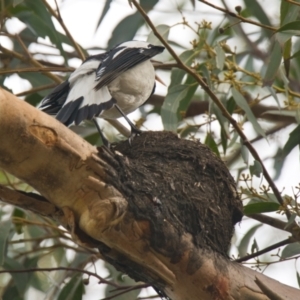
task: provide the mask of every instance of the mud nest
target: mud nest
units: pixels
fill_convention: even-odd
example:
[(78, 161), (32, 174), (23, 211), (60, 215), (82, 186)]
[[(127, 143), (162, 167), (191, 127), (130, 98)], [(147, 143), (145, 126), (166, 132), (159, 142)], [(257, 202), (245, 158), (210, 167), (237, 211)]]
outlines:
[[(183, 233), (187, 232), (191, 234), (195, 245), (203, 249), (213, 250), (225, 256), (229, 247), (235, 224), (242, 219), (242, 204), (236, 193), (236, 184), (224, 163), (206, 146), (199, 142), (180, 139), (171, 132), (145, 132), (134, 139), (131, 146), (127, 141), (118, 144), (113, 148), (124, 156), (116, 155), (119, 165), (117, 169), (119, 180), (112, 183), (116, 186), (125, 197), (128, 202), (129, 210), (137, 220), (146, 220), (150, 223), (151, 231), (150, 244), (157, 251), (170, 257), (174, 262), (180, 258), (180, 249), (176, 249), (177, 242), (174, 236), (180, 237)], [(171, 235), (167, 230), (166, 221), (172, 225), (173, 231), (172, 238), (167, 238)]]

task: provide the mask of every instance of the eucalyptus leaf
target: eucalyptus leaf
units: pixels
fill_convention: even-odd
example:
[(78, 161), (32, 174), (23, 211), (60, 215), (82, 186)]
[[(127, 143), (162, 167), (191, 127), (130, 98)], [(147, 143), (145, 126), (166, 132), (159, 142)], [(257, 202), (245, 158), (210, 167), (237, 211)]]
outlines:
[(226, 56), (225, 57), (225, 53), (221, 46), (218, 44), (217, 43), (216, 50), (216, 65), (218, 69), (223, 70)]
[(245, 215), (249, 215), (257, 213), (262, 213), (278, 211), (280, 206), (280, 204), (279, 203), (271, 202), (261, 202), (259, 203), (255, 203), (244, 206), (244, 213)]
[(113, 0), (106, 0), (101, 14), (96, 26), (97, 29), (101, 24), (103, 20), (110, 8), (111, 4)]
[(183, 85), (178, 85), (170, 88), (162, 106), (161, 110), (161, 114), (162, 120), (164, 127), (165, 130), (176, 132), (177, 131), (178, 121), (177, 113), (180, 102), (181, 101), (185, 98), (188, 92), (189, 86)]
[(219, 157), (220, 157), (220, 153), (219, 152), (218, 147), (211, 133), (207, 133), (206, 138), (204, 143)]
[(263, 170), (262, 166), (260, 162), (256, 160), (255, 159), (253, 165), (250, 165), (249, 169), (250, 171), (250, 173), (253, 177), (253, 175), (259, 178), (260, 178), (263, 171)]
[(282, 59), (282, 53), (280, 43), (276, 40), (273, 45), (271, 51), (269, 61), (263, 81), (263, 86), (271, 86), (274, 80), (281, 63)]
[(254, 226), (245, 234), (240, 242), (239, 246), (236, 248), (238, 248), (239, 256), (242, 257), (246, 255), (248, 250), (249, 243), (253, 236), (256, 232), (262, 225), (263, 224), (259, 224)]
[(74, 276), (73, 277), (69, 282), (64, 286), (59, 295), (57, 300), (82, 300), (83, 295), (85, 291), (84, 286), (82, 280), (82, 276), (80, 273), (78, 276), (78, 274)]
[(300, 144), (300, 124), (291, 132), (290, 132), (288, 141), (286, 143), (283, 148), (283, 151), (284, 155), (288, 155), (293, 149), (295, 147)]
[(281, 1), (280, 16), (281, 23), (280, 21), (281, 26), (282, 26), (290, 22), (295, 21), (298, 16), (299, 10), (299, 6), (297, 6), (287, 2), (288, 1)]
[[(168, 38), (170, 30), (170, 26), (162, 24), (156, 27), (156, 29), (160, 35), (164, 38), (165, 41), (168, 41)], [(161, 41), (154, 35), (153, 30), (149, 35), (147, 41), (152, 44), (156, 45), (160, 45), (161, 43)]]
[(288, 245), (284, 248), (281, 254), (281, 258), (284, 259), (300, 254), (300, 244), (299, 242), (295, 242)]
[(248, 104), (246, 100), (242, 94), (234, 88), (232, 88), (232, 94), (235, 101), (238, 106), (245, 111), (247, 117), (253, 126), (256, 132), (263, 136), (265, 139), (266, 137), (265, 132), (264, 132), (253, 113)]
[(262, 24), (270, 26), (272, 25), (265, 11), (257, 0), (244, 0), (244, 2), (247, 8), (247, 10), (251, 12), (251, 15), (258, 19)]
[[(16, 286), (20, 296), (23, 296), (27, 287), (28, 282), (29, 278), (29, 274), (24, 272), (20, 273), (11, 273), (15, 286)], [(21, 263), (14, 259), (8, 257), (7, 256), (3, 265), (4, 269), (9, 270), (23, 270), (25, 269), (23, 265)]]
[(11, 220), (6, 220), (8, 221), (1, 221), (0, 224), (0, 266), (2, 266), (5, 260), (7, 249), (7, 239), (8, 239), (12, 223)]

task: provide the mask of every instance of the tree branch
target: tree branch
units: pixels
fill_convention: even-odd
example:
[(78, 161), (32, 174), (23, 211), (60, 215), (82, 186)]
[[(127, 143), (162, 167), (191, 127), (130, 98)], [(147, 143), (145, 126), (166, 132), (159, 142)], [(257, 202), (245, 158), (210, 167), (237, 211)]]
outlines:
[[(196, 240), (202, 241), (204, 233), (192, 235), (184, 230), (178, 231), (172, 220), (187, 222), (192, 219), (190, 213), (185, 216), (188, 203), (196, 204), (198, 198), (174, 201), (172, 206), (165, 203), (179, 192), (178, 182), (171, 183), (162, 179), (166, 174), (166, 163), (158, 161), (166, 151), (166, 147), (161, 147), (160, 155), (154, 160), (149, 152), (149, 143), (153, 143), (159, 151), (158, 140), (151, 141), (151, 134), (143, 134), (135, 139), (130, 149), (126, 142), (117, 147), (117, 151), (106, 152), (102, 147), (99, 154), (96, 149), (56, 120), (15, 97), (4, 90), (0, 90), (0, 135), (2, 139), (0, 146), (0, 167), (31, 185), (52, 204), (63, 212), (66, 225), (73, 235), (77, 236), (83, 243), (87, 242), (99, 248), (105, 259), (120, 269), (132, 274), (134, 278), (154, 285), (173, 300), (186, 299), (192, 300), (196, 299), (211, 300), (227, 295), (233, 299), (247, 299), (266, 300), (267, 298), (254, 281), (258, 277), (276, 293), (288, 295), (289, 299), (298, 299), (299, 291), (281, 284), (259, 273), (232, 262), (217, 252), (197, 246)], [(189, 157), (185, 151), (190, 147), (203, 148), (204, 153), (208, 153), (205, 146), (190, 141), (175, 139), (170, 153), (177, 154), (173, 147), (183, 144), (182, 156), (184, 164), (194, 167), (198, 160), (206, 157)], [(193, 197), (201, 197), (210, 186), (203, 186), (203, 183), (196, 182), (182, 190), (183, 194), (195, 189), (198, 193), (193, 192)], [(160, 202), (154, 199), (153, 193), (160, 192), (153, 188), (146, 190), (152, 180), (156, 180), (154, 184), (164, 184), (170, 191), (164, 197), (164, 189), (158, 189), (162, 192), (158, 197)], [(145, 213), (152, 212), (150, 220), (141, 217), (141, 210), (136, 217), (133, 208), (133, 199), (144, 205)], [(209, 206), (204, 214), (209, 216), (208, 222), (217, 213), (218, 205), (211, 207), (212, 201), (210, 197)], [(166, 218), (167, 210), (183, 204), (186, 208), (180, 210), (184, 215), (169, 214)], [(151, 170), (140, 163), (137, 153), (148, 158), (152, 166)], [(223, 217), (226, 209), (224, 199), (225, 193), (220, 193), (223, 206), (221, 215), (217, 215), (216, 222)], [(121, 172), (137, 172), (140, 184), (136, 181), (130, 181), (130, 173)], [(234, 186), (220, 184), (234, 197)], [(162, 225), (162, 229), (154, 234), (153, 230), (158, 223)], [(141, 173), (143, 168), (149, 172), (146, 183), (142, 183), (147, 173)], [(152, 169), (156, 160), (160, 169)], [(181, 181), (189, 174), (188, 170), (185, 175), (181, 173)], [(222, 225), (221, 236), (225, 235), (223, 220)], [(135, 195), (142, 195), (146, 198), (137, 199)], [(210, 170), (211, 166), (196, 170)], [(208, 223), (202, 223), (207, 231)], [(165, 137), (160, 143), (166, 144)], [(176, 170), (172, 166), (171, 175)], [(214, 230), (213, 238), (218, 230)], [(216, 170), (221, 170), (219, 164)], [(199, 220), (200, 215), (194, 220)], [(134, 153), (134, 157), (129, 156)]]

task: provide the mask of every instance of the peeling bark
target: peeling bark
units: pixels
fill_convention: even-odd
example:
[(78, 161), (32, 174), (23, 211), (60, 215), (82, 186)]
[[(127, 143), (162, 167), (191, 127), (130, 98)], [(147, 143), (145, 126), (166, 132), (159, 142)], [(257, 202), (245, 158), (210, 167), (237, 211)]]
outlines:
[(230, 261), (226, 254), (234, 224), (241, 219), (241, 204), (236, 194), (233, 180), (222, 162), (217, 158), (204, 146), (197, 142), (181, 140), (169, 133), (145, 133), (135, 139), (131, 149), (126, 142), (114, 147), (111, 151), (95, 148), (54, 119), (15, 97), (4, 90), (0, 90), (0, 167), (31, 185), (40, 193), (43, 198), (0, 188), (0, 200), (35, 211), (39, 210), (46, 215), (57, 218), (83, 243), (91, 247), (97, 247), (106, 260), (135, 279), (144, 281), (151, 284), (163, 294), (172, 299), (247, 299), (281, 299), (299, 299), (299, 291), (280, 283), (241, 265)]

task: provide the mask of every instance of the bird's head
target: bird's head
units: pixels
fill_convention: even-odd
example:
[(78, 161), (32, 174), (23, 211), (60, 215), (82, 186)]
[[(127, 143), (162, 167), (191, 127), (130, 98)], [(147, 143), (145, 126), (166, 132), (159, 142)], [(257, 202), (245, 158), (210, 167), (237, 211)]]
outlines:
[(142, 53), (150, 58), (151, 58), (160, 53), (164, 51), (165, 47), (157, 45), (153, 45), (148, 42), (142, 41), (138, 41), (132, 40), (134, 41), (128, 41), (118, 45), (118, 47), (133, 48), (138, 48), (140, 52), (141, 53)]

